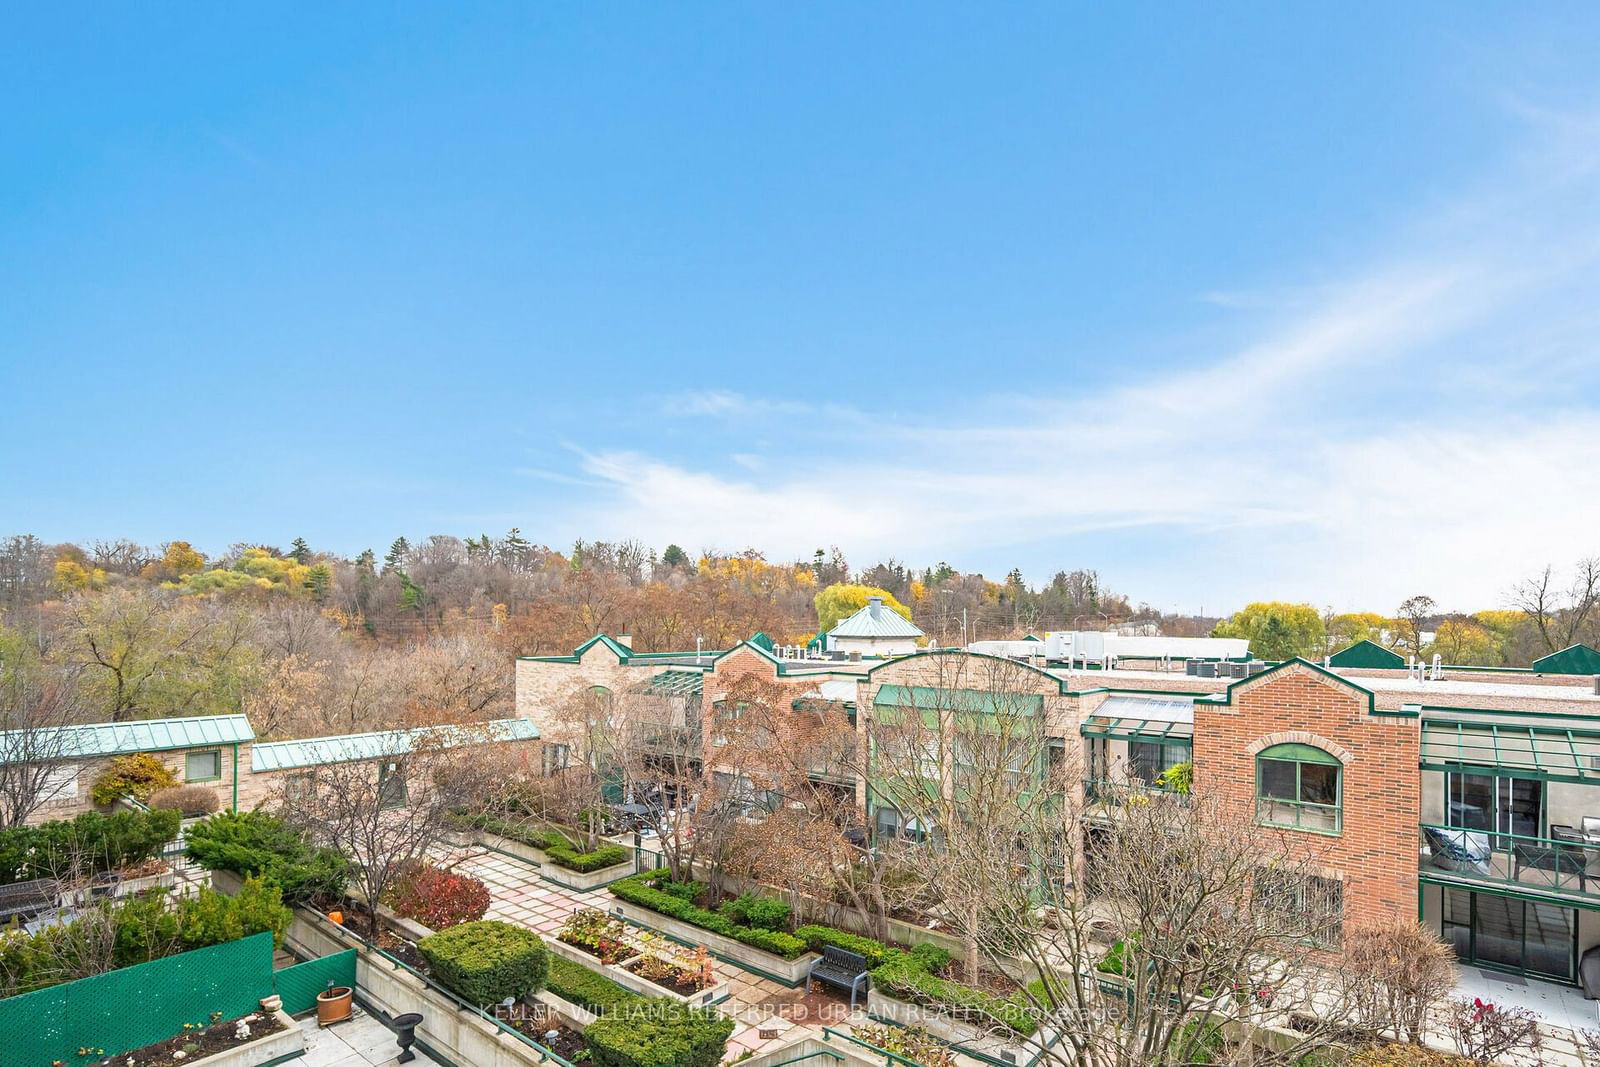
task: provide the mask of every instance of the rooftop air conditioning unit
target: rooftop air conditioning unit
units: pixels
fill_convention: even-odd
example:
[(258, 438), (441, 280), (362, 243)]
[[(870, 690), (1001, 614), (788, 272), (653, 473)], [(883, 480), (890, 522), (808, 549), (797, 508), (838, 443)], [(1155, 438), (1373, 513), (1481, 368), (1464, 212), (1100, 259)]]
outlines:
[(1600, 696), (1600, 675), (1594, 675), (1594, 693), (1596, 696)]
[(1213, 678), (1217, 677), (1217, 664), (1213, 662), (1202, 662), (1198, 664), (1198, 676), (1202, 678)]
[(1197, 676), (1199, 672), (1199, 661), (1194, 659), (1187, 659), (1185, 662), (1185, 674), (1188, 676)]

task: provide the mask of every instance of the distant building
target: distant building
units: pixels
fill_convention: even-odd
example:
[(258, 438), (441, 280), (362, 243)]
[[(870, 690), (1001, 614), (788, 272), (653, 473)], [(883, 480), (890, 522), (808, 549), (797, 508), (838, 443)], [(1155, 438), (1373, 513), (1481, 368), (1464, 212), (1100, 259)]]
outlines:
[(902, 655), (917, 651), (919, 639), (924, 637), (923, 631), (898, 613), (886, 607), (881, 597), (873, 596), (860, 610), (834, 627), (828, 634), (828, 651), (877, 656)]

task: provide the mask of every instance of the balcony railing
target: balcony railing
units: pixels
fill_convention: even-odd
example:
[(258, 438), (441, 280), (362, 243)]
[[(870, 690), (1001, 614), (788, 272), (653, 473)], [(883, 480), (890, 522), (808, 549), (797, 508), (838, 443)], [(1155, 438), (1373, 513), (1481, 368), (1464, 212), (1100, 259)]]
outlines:
[(1090, 804), (1122, 805), (1134, 796), (1157, 796), (1173, 798), (1186, 802), (1188, 794), (1159, 784), (1150, 784), (1138, 779), (1085, 779), (1085, 797)]
[(1555, 838), (1426, 824), (1421, 826), (1421, 863), (1423, 871), (1444, 874), (1451, 880), (1522, 887), (1530, 890), (1569, 895), (1600, 896), (1600, 838), (1592, 840), (1574, 831)]

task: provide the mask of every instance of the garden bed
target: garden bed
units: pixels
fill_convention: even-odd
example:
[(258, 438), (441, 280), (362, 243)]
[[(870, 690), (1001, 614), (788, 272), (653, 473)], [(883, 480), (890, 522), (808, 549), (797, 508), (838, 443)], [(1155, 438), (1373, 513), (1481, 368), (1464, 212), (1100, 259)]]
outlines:
[[(631, 852), (626, 851), (623, 859), (615, 863), (589, 870), (577, 870), (565, 866), (549, 852), (530, 843), (486, 830), (478, 830), (474, 836), (476, 841), (486, 847), (515, 857), (537, 866), (541, 877), (560, 886), (578, 891), (590, 891), (635, 874), (634, 861)], [(597, 851), (583, 856), (601, 855), (602, 849)], [(616, 850), (621, 846), (607, 846)]]
[(234, 1020), (221, 1020), (200, 1026), (160, 1042), (108, 1058), (119, 1067), (169, 1067), (180, 1060), (186, 1064), (199, 1062), (211, 1067), (244, 1067), (271, 1062), (304, 1050), (304, 1035), (292, 1019), (280, 1011), (271, 1013), (259, 1012)]
[(592, 908), (577, 912), (557, 936), (544, 942), (552, 955), (587, 968), (625, 990), (638, 995), (664, 997), (684, 1003), (705, 1006), (725, 1000), (729, 994), (727, 983), (716, 981), (709, 954), (703, 950), (684, 950), (656, 934), (626, 924)]
[(1025, 1067), (1036, 1062), (1055, 1041), (1055, 1035), (1039, 1028), (1027, 1037), (1000, 1023), (986, 1020), (980, 1012), (970, 1019), (963, 1018), (964, 1010), (955, 1006), (905, 1000), (882, 991), (876, 985), (868, 992), (868, 1015), (899, 1025), (921, 1027), (931, 1035), (963, 1051), (977, 1053), (995, 1060), (1004, 1060)]

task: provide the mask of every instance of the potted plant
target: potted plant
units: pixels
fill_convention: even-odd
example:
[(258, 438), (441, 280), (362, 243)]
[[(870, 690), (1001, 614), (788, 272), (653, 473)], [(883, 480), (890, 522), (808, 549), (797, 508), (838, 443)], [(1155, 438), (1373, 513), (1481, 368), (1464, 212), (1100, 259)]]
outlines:
[(319, 1028), (349, 1019), (352, 1013), (353, 991), (351, 987), (336, 986), (331, 981), (327, 990), (317, 996), (316, 1009)]

